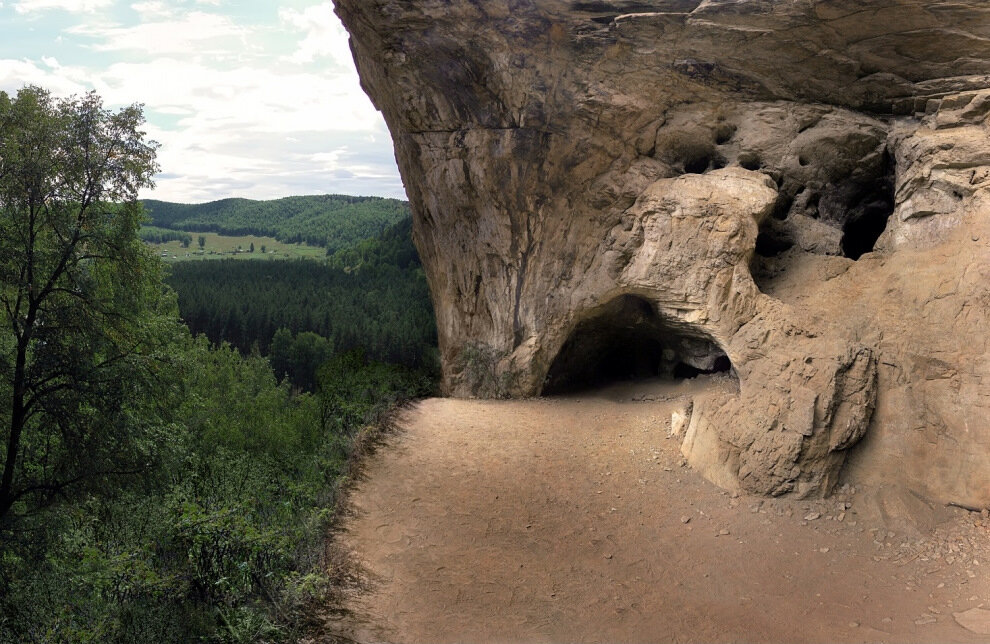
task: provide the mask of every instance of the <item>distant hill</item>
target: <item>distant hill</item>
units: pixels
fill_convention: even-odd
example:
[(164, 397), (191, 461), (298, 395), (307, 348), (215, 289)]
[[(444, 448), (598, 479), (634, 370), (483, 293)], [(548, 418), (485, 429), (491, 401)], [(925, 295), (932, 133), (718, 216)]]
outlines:
[(405, 201), (376, 197), (358, 197), (342, 195), (321, 195), (317, 196), (299, 196), (263, 201), (234, 198), (199, 204), (185, 204), (153, 200), (143, 200), (145, 208), (151, 219), (150, 224), (157, 227), (188, 232), (213, 232), (230, 235), (257, 235), (273, 237), (285, 243), (303, 242), (328, 248), (332, 252), (378, 234), (388, 227), (410, 216), (409, 204)]

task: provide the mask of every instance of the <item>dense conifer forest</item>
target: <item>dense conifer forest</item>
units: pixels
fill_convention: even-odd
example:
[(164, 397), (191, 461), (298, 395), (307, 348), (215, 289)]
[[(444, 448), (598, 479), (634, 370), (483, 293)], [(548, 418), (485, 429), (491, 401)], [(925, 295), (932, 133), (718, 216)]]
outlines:
[(150, 226), (142, 226), (139, 231), (139, 236), (142, 240), (150, 243), (159, 244), (165, 243), (171, 241), (178, 241), (188, 248), (192, 241), (192, 235), (183, 231), (166, 229)]
[(411, 219), (407, 218), (378, 235), (336, 252), (327, 263), (309, 260), (293, 260), (270, 262), (229, 260), (173, 263), (168, 283), (177, 291), (180, 315), (193, 333), (206, 335), (214, 343), (226, 341), (246, 354), (254, 350), (271, 357), (277, 376), (289, 375), (293, 383), (311, 391), (315, 387), (315, 368), (334, 355), (360, 348), (372, 359), (429, 373), (436, 371), (436, 330), (426, 282), (411, 240)]

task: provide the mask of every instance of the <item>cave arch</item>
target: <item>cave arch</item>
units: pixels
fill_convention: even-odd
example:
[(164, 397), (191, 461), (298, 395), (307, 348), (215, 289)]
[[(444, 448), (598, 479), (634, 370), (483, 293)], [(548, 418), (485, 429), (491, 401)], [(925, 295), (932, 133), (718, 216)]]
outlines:
[(542, 389), (544, 396), (569, 393), (616, 382), (659, 377), (673, 380), (695, 377), (699, 375), (733, 371), (727, 354), (711, 339), (701, 332), (665, 321), (648, 301), (635, 295), (620, 295), (598, 309), (594, 314), (577, 324), (561, 347), (548, 370)]

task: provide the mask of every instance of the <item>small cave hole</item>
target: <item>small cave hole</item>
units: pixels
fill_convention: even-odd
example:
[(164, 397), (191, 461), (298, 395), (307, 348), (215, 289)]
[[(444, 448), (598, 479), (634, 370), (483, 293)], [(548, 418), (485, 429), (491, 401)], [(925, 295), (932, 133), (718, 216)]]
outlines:
[(819, 219), (819, 205), (821, 197), (821, 194), (816, 192), (807, 198), (806, 208), (810, 217), (815, 219)]
[(762, 162), (759, 155), (754, 152), (744, 152), (739, 155), (738, 160), (740, 166), (745, 169), (753, 171), (759, 170), (762, 166)]
[(799, 165), (803, 167), (807, 166), (810, 162), (807, 157), (803, 155), (799, 155), (798, 160)]
[(710, 374), (732, 372), (732, 366), (728, 356), (711, 340), (683, 330), (664, 322), (649, 302), (636, 296), (626, 295), (612, 300), (591, 317), (579, 323), (561, 348), (549, 369), (543, 387), (543, 395), (566, 394), (621, 382), (657, 378), (680, 380)]
[(769, 226), (761, 229), (757, 237), (755, 248), (756, 254), (762, 257), (776, 257), (794, 246), (794, 242), (786, 232), (780, 230), (776, 227), (770, 227)]
[(715, 170), (723, 168), (727, 165), (726, 159), (710, 150), (701, 151), (697, 149), (697, 153), (686, 156), (683, 161), (683, 166), (684, 174), (703, 174), (711, 170)]
[(794, 202), (794, 198), (784, 192), (779, 192), (771, 213), (771, 217), (776, 220), (781, 221), (787, 219)]
[(702, 174), (707, 171), (711, 162), (709, 156), (697, 156), (699, 157), (690, 158), (684, 161), (684, 172), (687, 174)]
[(732, 140), (736, 132), (737, 127), (729, 123), (720, 123), (715, 133), (715, 143), (718, 145), (723, 145)]

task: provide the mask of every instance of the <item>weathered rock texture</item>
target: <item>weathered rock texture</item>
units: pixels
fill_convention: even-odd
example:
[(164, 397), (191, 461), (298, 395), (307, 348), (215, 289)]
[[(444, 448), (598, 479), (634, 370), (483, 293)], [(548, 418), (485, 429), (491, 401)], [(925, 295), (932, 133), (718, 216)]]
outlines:
[(832, 487), (848, 450), (870, 430), (855, 459), (854, 476), (893, 479), (929, 498), (973, 506), (990, 506), (990, 373), (986, 326), (990, 309), (986, 220), (990, 164), (990, 8), (983, 0), (601, 0), (334, 0), (349, 32), (362, 82), (388, 122), (415, 217), (414, 234), (434, 294), (446, 391), (456, 396), (531, 396), (566, 379), (582, 359), (602, 361), (621, 353), (622, 328), (637, 357), (656, 370), (732, 368), (739, 380), (739, 395), (696, 400), (682, 447), (689, 460), (722, 486), (769, 494), (820, 494)]

